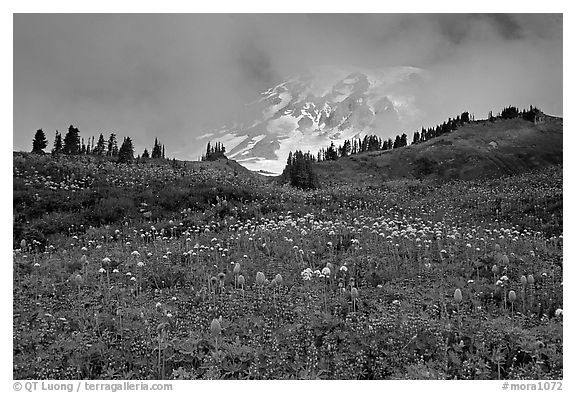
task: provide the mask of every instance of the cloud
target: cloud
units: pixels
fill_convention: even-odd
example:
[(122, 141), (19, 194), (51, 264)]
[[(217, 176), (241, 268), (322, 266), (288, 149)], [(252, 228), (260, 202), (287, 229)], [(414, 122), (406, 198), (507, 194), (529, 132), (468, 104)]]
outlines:
[(240, 49), (233, 60), (238, 64), (243, 80), (248, 80), (248, 83), (260, 86), (260, 90), (264, 90), (270, 87), (270, 86), (282, 76), (277, 74), (272, 62), (270, 55), (266, 50), (261, 47), (256, 45), (253, 41), (247, 41), (245, 40), (239, 44)]

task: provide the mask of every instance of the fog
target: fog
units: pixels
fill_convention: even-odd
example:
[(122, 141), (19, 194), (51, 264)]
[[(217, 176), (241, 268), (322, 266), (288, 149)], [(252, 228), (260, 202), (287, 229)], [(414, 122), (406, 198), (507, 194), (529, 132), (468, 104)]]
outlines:
[(43, 128), (51, 149), (55, 130), (65, 132), (70, 123), (78, 127), (83, 137), (116, 132), (120, 137), (132, 136), (138, 155), (146, 146), (150, 149), (156, 136), (165, 144), (167, 156), (195, 160), (200, 150), (195, 144), (195, 137), (238, 117), (246, 104), (258, 98), (260, 93), (291, 75), (316, 65), (343, 65), (370, 68), (399, 65), (410, 65), (428, 70), (432, 76), (418, 100), (425, 113), (424, 126), (429, 126), (467, 109), (480, 118), (507, 105), (526, 107), (534, 103), (548, 114), (562, 116), (562, 15), (544, 14), (518, 15), (420, 14), (174, 14), (97, 15), (93, 14), (15, 14), (14, 19), (14, 150), (30, 150), (35, 129)]

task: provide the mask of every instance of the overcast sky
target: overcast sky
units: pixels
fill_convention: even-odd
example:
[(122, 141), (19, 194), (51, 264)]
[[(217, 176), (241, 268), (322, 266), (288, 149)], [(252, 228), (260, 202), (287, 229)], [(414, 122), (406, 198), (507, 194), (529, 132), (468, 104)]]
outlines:
[(260, 93), (291, 75), (315, 65), (341, 65), (375, 68), (383, 66), (410, 65), (430, 70), (433, 80), (423, 98), (426, 102), (427, 126), (465, 110), (473, 111), (478, 119), (486, 117), (488, 110), (497, 110), (506, 105), (524, 107), (535, 104), (549, 114), (562, 116), (562, 16), (549, 14), (513, 15), (425, 14), (311, 14), (159, 14), (43, 14), (15, 14), (14, 22), (14, 150), (30, 150), (35, 129), (43, 128), (51, 148), (56, 128), (64, 133), (70, 124), (77, 126), (84, 137), (115, 132), (121, 137), (132, 136), (139, 154), (146, 147), (150, 148), (157, 135), (166, 146), (167, 155), (183, 159), (197, 159), (195, 137), (236, 117), (244, 105), (256, 99)]

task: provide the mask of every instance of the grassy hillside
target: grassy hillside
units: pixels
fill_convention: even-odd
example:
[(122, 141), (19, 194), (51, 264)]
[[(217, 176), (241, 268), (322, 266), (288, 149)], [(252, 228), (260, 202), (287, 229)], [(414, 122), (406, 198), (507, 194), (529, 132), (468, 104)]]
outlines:
[(321, 183), (328, 186), (335, 183), (371, 183), (404, 178), (412, 179), (465, 180), (488, 178), (521, 173), (534, 169), (562, 163), (563, 120), (559, 118), (546, 117), (546, 120), (538, 124), (520, 119), (475, 122), (464, 126), (453, 132), (423, 143), (389, 151), (382, 151), (359, 154), (334, 161), (326, 161), (319, 163), (316, 167)]
[(563, 379), (563, 309), (562, 166), (550, 166), (518, 175), (475, 181), (394, 180), (379, 186), (338, 185), (309, 192), (276, 185), (268, 179), (242, 170), (230, 161), (173, 164), (165, 161), (127, 165), (90, 157), (60, 157), (14, 154), (13, 349), (13, 379), (460, 379)]
[[(222, 214), (245, 203), (259, 200), (268, 186), (269, 178), (253, 173), (231, 160), (219, 160), (211, 162), (190, 162), (162, 160), (152, 160), (131, 164), (119, 164), (108, 158), (89, 156), (62, 156), (56, 159), (48, 155), (39, 155), (27, 153), (13, 153), (13, 190), (14, 240), (24, 238), (38, 241), (44, 244), (49, 237), (61, 233), (70, 233), (71, 228), (85, 228), (137, 220), (155, 221), (185, 210), (194, 215), (199, 212), (202, 220), (209, 220), (212, 214)], [(230, 202), (206, 214), (206, 210), (218, 205), (220, 200)]]

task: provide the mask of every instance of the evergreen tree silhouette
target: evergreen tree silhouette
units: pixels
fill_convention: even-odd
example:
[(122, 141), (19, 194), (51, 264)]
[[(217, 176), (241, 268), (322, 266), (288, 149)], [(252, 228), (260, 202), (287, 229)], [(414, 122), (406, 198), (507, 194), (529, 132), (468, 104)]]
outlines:
[(326, 160), (335, 160), (338, 158), (338, 154), (335, 147), (333, 141), (326, 152)]
[(62, 153), (63, 147), (63, 143), (61, 134), (57, 131), (56, 132), (54, 143), (54, 146), (52, 150), (52, 155), (57, 156)]
[(227, 158), (224, 153), (226, 150), (224, 146), (221, 142), (216, 142), (215, 145), (212, 145), (211, 142), (207, 142), (206, 154), (201, 157), (202, 162), (203, 161), (214, 161), (220, 159), (227, 159)]
[(157, 138), (155, 138), (154, 146), (152, 150), (151, 158), (154, 159), (161, 158), (162, 154), (162, 151), (159, 143), (158, 142)]
[(116, 138), (116, 134), (115, 133), (111, 133), (109, 139), (108, 138), (107, 155), (110, 156), (117, 156), (118, 154), (118, 150)]
[(64, 139), (63, 153), (70, 155), (78, 155), (80, 152), (80, 143), (79, 130), (72, 125), (71, 124)]
[(134, 159), (134, 150), (131, 138), (129, 137), (124, 138), (124, 139), (119, 151), (118, 158), (118, 162), (121, 163), (129, 163), (133, 161)]
[(105, 154), (106, 144), (105, 140), (102, 133), (101, 133), (98, 140), (97, 144), (93, 151), (94, 154), (97, 155), (102, 156)]
[(47, 147), (48, 143), (46, 139), (46, 137), (42, 129), (38, 129), (35, 134), (32, 144), (32, 153), (40, 154), (44, 154), (43, 149)]
[(407, 146), (407, 135), (404, 133), (403, 133), (400, 138), (400, 146), (398, 147), (403, 147)]
[(310, 189), (314, 189), (318, 187), (318, 181), (317, 176), (313, 169), (312, 165), (315, 160), (314, 155), (309, 153), (303, 153), (298, 150), (294, 153), (290, 152), (288, 157), (286, 166), (280, 178), (285, 182), (290, 184), (291, 186), (307, 190)]

